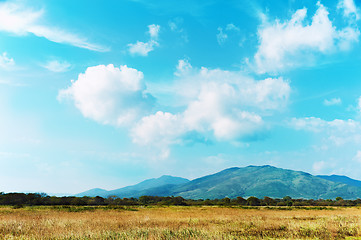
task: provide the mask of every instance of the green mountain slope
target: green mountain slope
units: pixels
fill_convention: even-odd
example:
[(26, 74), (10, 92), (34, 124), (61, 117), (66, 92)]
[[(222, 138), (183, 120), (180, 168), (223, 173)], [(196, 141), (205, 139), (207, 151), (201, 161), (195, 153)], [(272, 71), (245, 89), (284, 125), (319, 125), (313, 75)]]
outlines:
[(144, 195), (155, 196), (180, 196), (191, 199), (196, 199), (235, 198), (239, 196), (246, 198), (252, 196), (262, 198), (266, 196), (274, 198), (282, 198), (285, 196), (289, 196), (293, 198), (316, 199), (334, 199), (337, 197), (341, 197), (345, 199), (352, 199), (361, 198), (361, 187), (353, 186), (343, 183), (331, 181), (303, 172), (283, 169), (265, 165), (267, 166), (250, 166), (242, 168), (230, 168), (214, 174), (206, 176), (190, 181), (186, 179), (169, 176), (146, 180), (138, 184), (131, 186), (109, 191), (101, 189), (92, 189), (77, 196), (103, 196), (101, 197), (116, 196), (122, 198), (139, 197)]
[(189, 182), (189, 180), (184, 178), (170, 176), (168, 175), (164, 175), (159, 178), (155, 178), (146, 180), (141, 182), (141, 183), (135, 185), (122, 188), (110, 191), (107, 192), (108, 196), (111, 195), (117, 196), (122, 198), (127, 197), (127, 198), (132, 197), (138, 197), (144, 195), (154, 195), (152, 194), (148, 194), (147, 190), (155, 188), (155, 189), (159, 189), (153, 193), (160, 196), (160, 192), (163, 192), (168, 193), (168, 190), (164, 190), (170, 186), (168, 185), (175, 186), (181, 184), (183, 184)]
[(211, 199), (228, 197), (235, 198), (238, 196), (246, 197), (253, 196), (260, 198), (267, 196), (274, 198), (281, 198), (285, 196), (290, 196), (293, 198), (319, 199), (320, 198), (326, 199), (340, 196), (346, 199), (353, 199), (361, 197), (361, 188), (356, 187), (330, 181), (320, 178), (304, 172), (287, 170), (270, 166), (250, 166), (243, 168), (230, 168), (215, 174), (196, 179), (188, 183), (173, 188), (171, 195), (195, 199)]
[(318, 175), (316, 176), (330, 181), (341, 183), (343, 183), (352, 186), (361, 187), (361, 181), (350, 178), (346, 176), (336, 175), (329, 175), (331, 176), (325, 175)]
[[(101, 189), (93, 189), (76, 195), (79, 196), (87, 196), (91, 197), (100, 196), (102, 197), (115, 196), (123, 198), (126, 197), (128, 198), (133, 197), (138, 197), (144, 195), (158, 195), (162, 193), (167, 193), (169, 192), (168, 188), (173, 187), (177, 185), (182, 184), (189, 182), (189, 180), (184, 178), (179, 177), (175, 177), (167, 175), (163, 175), (163, 176), (146, 180), (134, 185), (109, 191)], [(156, 189), (153, 191), (150, 189)]]

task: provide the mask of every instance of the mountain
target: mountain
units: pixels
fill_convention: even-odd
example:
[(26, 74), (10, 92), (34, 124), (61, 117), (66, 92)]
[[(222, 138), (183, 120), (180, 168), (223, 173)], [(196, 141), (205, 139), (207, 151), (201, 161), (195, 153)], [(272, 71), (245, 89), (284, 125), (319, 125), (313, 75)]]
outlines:
[(145, 195), (154, 196), (180, 196), (190, 199), (196, 199), (235, 198), (239, 196), (246, 198), (252, 196), (262, 198), (266, 196), (274, 198), (282, 198), (285, 196), (289, 196), (293, 198), (316, 199), (334, 199), (337, 197), (341, 197), (345, 199), (352, 199), (361, 198), (361, 187), (355, 186), (355, 180), (342, 178), (343, 182), (330, 181), (321, 176), (314, 176), (306, 172), (289, 170), (266, 165), (264, 166), (251, 166), (240, 168), (236, 167), (227, 169), (217, 173), (199, 178), (190, 181), (186, 179), (169, 176), (146, 180), (140, 183), (135, 185), (114, 190), (108, 191), (102, 189), (90, 190), (81, 194), (83, 196), (100, 196), (105, 197), (113, 195), (123, 198), (138, 197)]
[(163, 175), (163, 176), (146, 180), (134, 185), (109, 191), (102, 189), (96, 188), (98, 189), (92, 189), (82, 193), (77, 194), (76, 196), (87, 196), (92, 197), (99, 196), (104, 197), (113, 196), (117, 196), (122, 198), (127, 197), (127, 198), (134, 197), (139, 197), (143, 195), (158, 195), (164, 193), (168, 193), (169, 191), (168, 189), (177, 185), (182, 184), (189, 182), (189, 180), (184, 178), (179, 177), (175, 177), (167, 175)]
[(181, 196), (185, 198), (197, 199), (201, 198), (206, 199), (223, 198), (225, 197), (234, 198), (238, 196), (246, 197), (253, 196), (260, 198), (267, 196), (274, 198), (281, 198), (287, 196), (294, 198), (317, 199), (321, 198), (326, 199), (333, 199), (340, 196), (346, 199), (351, 199), (361, 197), (361, 188), (351, 186), (341, 183), (337, 183), (320, 178), (304, 172), (283, 169), (265, 165), (267, 166), (250, 166), (243, 168), (232, 168), (224, 170), (215, 174), (196, 179), (185, 184), (173, 188), (171, 195), (177, 196)]
[(74, 195), (77, 197), (90, 196), (88, 197), (102, 196), (106, 195), (106, 194), (108, 191), (104, 189), (98, 188), (93, 188), (95, 189), (91, 189), (81, 193)]
[(357, 187), (361, 187), (361, 181), (350, 178), (346, 176), (336, 175), (329, 175), (331, 176), (325, 175), (318, 175), (316, 176), (333, 182), (343, 183), (348, 185)]
[(189, 180), (184, 178), (170, 176), (168, 175), (164, 175), (159, 178), (155, 178), (146, 180), (138, 184), (110, 191), (107, 192), (108, 196), (111, 195), (130, 198), (131, 197), (139, 197), (143, 195), (165, 195), (160, 193), (168, 193), (168, 192), (167, 188), (182, 184), (189, 182)]

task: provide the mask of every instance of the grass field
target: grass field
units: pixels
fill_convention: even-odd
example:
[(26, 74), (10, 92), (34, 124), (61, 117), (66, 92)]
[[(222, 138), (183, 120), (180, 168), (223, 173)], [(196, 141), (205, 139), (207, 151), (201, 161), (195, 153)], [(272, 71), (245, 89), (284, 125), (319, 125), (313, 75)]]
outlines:
[(361, 208), (267, 208), (263, 207), (247, 209), (241, 208), (213, 207), (133, 207), (129, 208), (123, 207), (116, 208), (98, 207), (30, 207), (18, 208), (2, 206), (0, 210), (0, 239), (361, 239)]

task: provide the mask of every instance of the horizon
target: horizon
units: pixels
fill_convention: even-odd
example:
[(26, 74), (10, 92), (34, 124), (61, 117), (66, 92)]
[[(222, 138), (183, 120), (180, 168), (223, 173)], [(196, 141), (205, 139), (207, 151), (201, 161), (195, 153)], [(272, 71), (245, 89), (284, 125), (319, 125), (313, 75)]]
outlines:
[(0, 159), (2, 172), (0, 179), (0, 192), (24, 192), (77, 193), (93, 188), (114, 189), (135, 184), (155, 176), (170, 175), (193, 179), (235, 166), (266, 165), (306, 172), (315, 175), (340, 175), (358, 179), (361, 174), (361, 66), (360, 26), (361, 2), (352, 0), (325, 0), (316, 2), (284, 0), (268, 2), (263, 0), (227, 1), (195, 1), (113, 0), (100, 3), (85, 1), (6, 0), (0, 2)]

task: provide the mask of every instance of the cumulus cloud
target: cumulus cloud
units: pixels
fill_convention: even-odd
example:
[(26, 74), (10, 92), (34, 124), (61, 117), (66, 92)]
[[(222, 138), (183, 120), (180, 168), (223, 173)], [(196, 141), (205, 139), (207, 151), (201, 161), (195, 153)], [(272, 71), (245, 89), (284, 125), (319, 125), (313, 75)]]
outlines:
[(171, 144), (179, 143), (180, 139), (178, 138), (185, 132), (185, 128), (180, 116), (176, 115), (166, 112), (158, 111), (157, 113), (142, 118), (135, 126), (132, 130), (131, 134), (133, 138), (133, 142), (143, 145), (155, 144), (161, 147), (166, 147)]
[(151, 39), (157, 40), (159, 35), (160, 27), (161, 26), (154, 24), (152, 24), (148, 26), (149, 30), (149, 34)]
[(184, 76), (186, 76), (190, 74), (193, 69), (191, 65), (188, 60), (185, 60), (183, 59), (178, 61), (178, 64), (176, 68), (177, 70), (174, 74), (179, 77)]
[(303, 130), (312, 132), (321, 135), (326, 143), (330, 143), (336, 146), (341, 146), (347, 143), (361, 143), (361, 123), (357, 121), (351, 119), (345, 120), (336, 119), (331, 121), (327, 121), (319, 118), (311, 117), (307, 117), (305, 118), (294, 118), (288, 123), (291, 127), (297, 130)]
[(69, 99), (73, 100), (75, 105), (85, 117), (92, 119), (100, 123), (118, 126), (127, 125), (132, 123), (149, 112), (152, 108), (155, 101), (154, 97), (147, 93), (143, 78), (143, 73), (135, 69), (130, 68), (125, 65), (118, 68), (111, 64), (107, 66), (101, 65), (87, 68), (84, 74), (79, 74), (78, 79), (72, 82), (71, 87), (59, 91), (58, 99)]
[(323, 102), (324, 105), (327, 106), (341, 105), (342, 103), (342, 102), (341, 98), (333, 98), (331, 99), (325, 99)]
[(134, 44), (128, 44), (129, 50), (129, 51), (132, 55), (136, 55), (147, 56), (149, 52), (153, 51), (155, 46), (158, 46), (158, 44), (156, 41), (140, 42), (138, 41)]
[(42, 65), (42, 66), (50, 71), (55, 72), (65, 72), (70, 70), (71, 66), (71, 64), (66, 61), (50, 60), (52, 61), (48, 61), (46, 64)]
[(183, 98), (182, 105), (177, 107), (175, 112), (169, 112), (161, 110), (164, 106), (158, 105), (156, 110), (155, 99), (146, 89), (142, 72), (126, 66), (115, 67), (111, 64), (107, 66), (101, 65), (87, 68), (86, 72), (78, 75), (78, 79), (72, 82), (71, 86), (59, 91), (58, 99), (70, 99), (80, 111), (84, 117), (89, 118), (103, 124), (108, 124), (119, 127), (126, 126), (130, 129), (129, 133), (134, 143), (142, 145), (149, 145), (161, 150), (162, 156), (166, 158), (170, 153), (169, 146), (175, 144), (181, 144), (198, 141), (224, 141), (237, 142), (248, 141), (269, 127), (264, 119), (283, 109), (287, 104), (290, 92), (289, 82), (280, 78), (269, 78), (258, 80), (248, 76), (241, 72), (227, 71), (219, 69), (195, 68), (186, 60), (180, 60), (175, 75), (174, 86), (169, 88), (173, 97)]
[[(155, 114), (144, 117), (132, 130), (133, 141), (140, 144), (159, 143), (165, 146), (176, 143), (181, 143), (183, 137), (195, 132), (205, 137), (212, 137), (219, 141), (235, 141), (251, 136), (260, 131), (266, 126), (262, 117), (283, 108), (287, 103), (290, 91), (289, 83), (281, 78), (270, 78), (262, 80), (255, 80), (246, 76), (239, 72), (234, 72), (217, 69), (206, 69), (208, 68), (194, 69), (188, 62), (180, 59), (176, 74), (182, 84), (175, 86), (179, 93), (187, 92), (186, 99), (185, 110), (174, 114), (167, 112), (158, 112)], [(188, 88), (191, 84), (192, 89)]]
[[(290, 20), (282, 22), (278, 20), (271, 22), (266, 20), (258, 30), (260, 44), (254, 58), (257, 72), (262, 73), (275, 73), (286, 70), (290, 68), (296, 67), (307, 62), (311, 62), (314, 55), (318, 53), (325, 54), (329, 54), (336, 51), (340, 51), (349, 49), (352, 43), (357, 42), (360, 34), (359, 30), (355, 24), (355, 20), (350, 18), (349, 14), (345, 14), (349, 21), (349, 25), (339, 30), (333, 25), (332, 21), (328, 18), (329, 12), (325, 6), (318, 2), (317, 5), (318, 9), (308, 24), (307, 9), (305, 8), (297, 10), (292, 16)], [(351, 12), (349, 4), (350, 0), (344, 0), (341, 6), (345, 9), (348, 8), (347, 12)]]
[(13, 58), (9, 58), (6, 52), (3, 52), (1, 56), (0, 54), (0, 68), (7, 69), (8, 69), (15, 65), (15, 62)]
[(30, 33), (35, 35), (39, 37), (43, 37), (49, 40), (54, 42), (67, 44), (95, 51), (107, 51), (108, 49), (102, 46), (95, 44), (90, 43), (86, 38), (73, 34), (61, 29), (44, 25), (44, 21), (42, 17), (45, 10), (34, 10), (21, 5), (17, 2), (13, 1), (9, 1), (5, 2), (0, 2), (0, 31), (8, 32), (13, 34), (22, 36)]
[(149, 41), (145, 42), (137, 41), (136, 43), (132, 43), (128, 44), (128, 50), (130, 54), (134, 55), (147, 56), (149, 52), (153, 51), (155, 47), (159, 46), (158, 38), (159, 36), (160, 26), (158, 25), (152, 24), (148, 26), (148, 33), (150, 37)]

